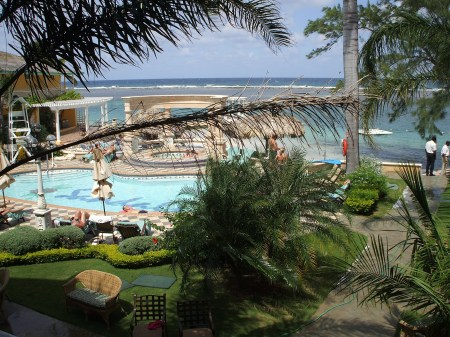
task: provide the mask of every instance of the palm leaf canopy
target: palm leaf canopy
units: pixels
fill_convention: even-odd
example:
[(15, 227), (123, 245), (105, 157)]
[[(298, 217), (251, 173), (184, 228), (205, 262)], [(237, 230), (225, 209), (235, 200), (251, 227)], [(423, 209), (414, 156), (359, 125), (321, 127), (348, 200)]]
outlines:
[(224, 131), (229, 136), (233, 138), (244, 139), (256, 137), (262, 137), (267, 138), (274, 134), (276, 134), (281, 137), (289, 136), (292, 137), (300, 137), (304, 135), (304, 126), (298, 119), (293, 116), (284, 115), (273, 115), (269, 112), (262, 112), (264, 113), (254, 114), (240, 115), (227, 118), (224, 120), (225, 124)]

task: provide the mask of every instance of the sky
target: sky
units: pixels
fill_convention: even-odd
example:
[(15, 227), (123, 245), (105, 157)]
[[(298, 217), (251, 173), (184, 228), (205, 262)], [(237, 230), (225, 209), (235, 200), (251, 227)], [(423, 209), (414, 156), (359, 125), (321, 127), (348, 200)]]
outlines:
[(323, 37), (315, 34), (306, 38), (303, 33), (308, 21), (322, 17), (322, 8), (326, 6), (333, 6), (339, 2), (335, 0), (279, 0), (281, 14), (294, 41), (293, 46), (283, 48), (275, 53), (268, 47), (262, 39), (251, 35), (249, 32), (226, 26), (219, 32), (208, 32), (189, 42), (183, 43), (181, 47), (176, 48), (167, 43), (163, 44), (164, 52), (150, 59), (139, 67), (121, 65), (105, 72), (105, 78), (113, 80), (122, 79), (169, 78), (203, 78), (226, 77), (262, 78), (287, 77), (295, 78), (312, 77), (338, 78), (343, 77), (343, 67), (342, 44), (340, 43), (327, 53), (311, 60), (306, 59), (306, 55), (315, 48), (323, 45)]
[[(164, 51), (151, 58), (138, 66), (116, 64), (112, 63), (112, 68), (103, 71), (104, 79), (110, 80), (127, 79), (193, 78), (237, 77), (252, 78), (268, 78), (281, 77), (300, 78), (305, 77), (342, 78), (343, 72), (342, 41), (325, 54), (310, 60), (305, 56), (314, 49), (324, 44), (323, 37), (317, 34), (305, 38), (303, 31), (308, 21), (322, 17), (322, 8), (326, 6), (332, 6), (343, 1), (331, 0), (279, 0), (279, 8), (285, 24), (292, 35), (293, 45), (289, 47), (285, 47), (274, 53), (265, 43), (262, 39), (251, 35), (248, 31), (235, 29), (228, 25), (222, 28), (220, 32), (206, 32), (190, 41), (183, 42), (181, 46), (175, 47), (164, 40), (162, 44)], [(6, 49), (4, 34), (0, 34), (1, 51)], [(89, 80), (97, 79), (88, 76)]]

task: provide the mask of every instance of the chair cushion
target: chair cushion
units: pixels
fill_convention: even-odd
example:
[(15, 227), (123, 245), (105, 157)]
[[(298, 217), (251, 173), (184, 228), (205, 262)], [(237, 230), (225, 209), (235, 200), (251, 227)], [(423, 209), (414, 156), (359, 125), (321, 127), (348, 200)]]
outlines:
[(100, 308), (104, 308), (106, 306), (106, 302), (109, 298), (109, 296), (86, 288), (80, 288), (74, 290), (67, 294), (68, 297), (75, 300), (85, 303), (92, 306)]
[(211, 329), (207, 328), (194, 328), (192, 329), (187, 329), (183, 330), (182, 336), (185, 337), (213, 337), (213, 333)]
[(162, 337), (163, 335), (163, 328), (154, 329), (152, 330), (148, 328), (148, 323), (144, 322), (139, 324), (135, 326), (133, 330), (132, 337)]

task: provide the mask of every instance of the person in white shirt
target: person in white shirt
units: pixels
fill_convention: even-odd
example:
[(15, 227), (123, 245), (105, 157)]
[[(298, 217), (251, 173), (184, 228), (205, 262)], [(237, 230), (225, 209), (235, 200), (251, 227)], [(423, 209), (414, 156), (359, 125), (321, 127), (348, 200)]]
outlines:
[(449, 145), (450, 147), (450, 141), (447, 140), (445, 144), (443, 146), (441, 152), (442, 162), (442, 166), (441, 175), (446, 175), (447, 166), (448, 160), (450, 154), (450, 150)]
[(425, 148), (426, 156), (427, 160), (426, 165), (426, 175), (429, 176), (434, 176), (433, 171), (436, 158), (437, 146), (436, 141), (436, 137), (437, 136), (433, 135), (430, 140), (426, 143)]

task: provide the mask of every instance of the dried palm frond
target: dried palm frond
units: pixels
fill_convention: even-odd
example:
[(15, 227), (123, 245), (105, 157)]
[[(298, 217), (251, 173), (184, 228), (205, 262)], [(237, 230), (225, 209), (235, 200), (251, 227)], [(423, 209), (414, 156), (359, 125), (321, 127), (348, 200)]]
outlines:
[(227, 106), (217, 103), (201, 110), (177, 117), (168, 117), (164, 114), (147, 114), (133, 121), (114, 124), (104, 126), (75, 141), (58, 146), (52, 149), (46, 149), (25, 159), (16, 162), (3, 169), (0, 173), (2, 175), (19, 166), (39, 157), (83, 143), (92, 143), (120, 136), (133, 136), (137, 134), (150, 133), (157, 134), (159, 138), (170, 138), (176, 133), (182, 133), (188, 147), (192, 147), (195, 142), (204, 141), (212, 151), (216, 151), (218, 146), (234, 138), (240, 140), (252, 135), (261, 139), (262, 144), (264, 138), (273, 133), (299, 136), (303, 135), (305, 128), (311, 130), (314, 139), (328, 131), (335, 139), (339, 138), (338, 127), (347, 128), (343, 112), (351, 106), (357, 106), (357, 101), (349, 96), (323, 97), (293, 94), (289, 94), (265, 100), (257, 100), (249, 103)]

